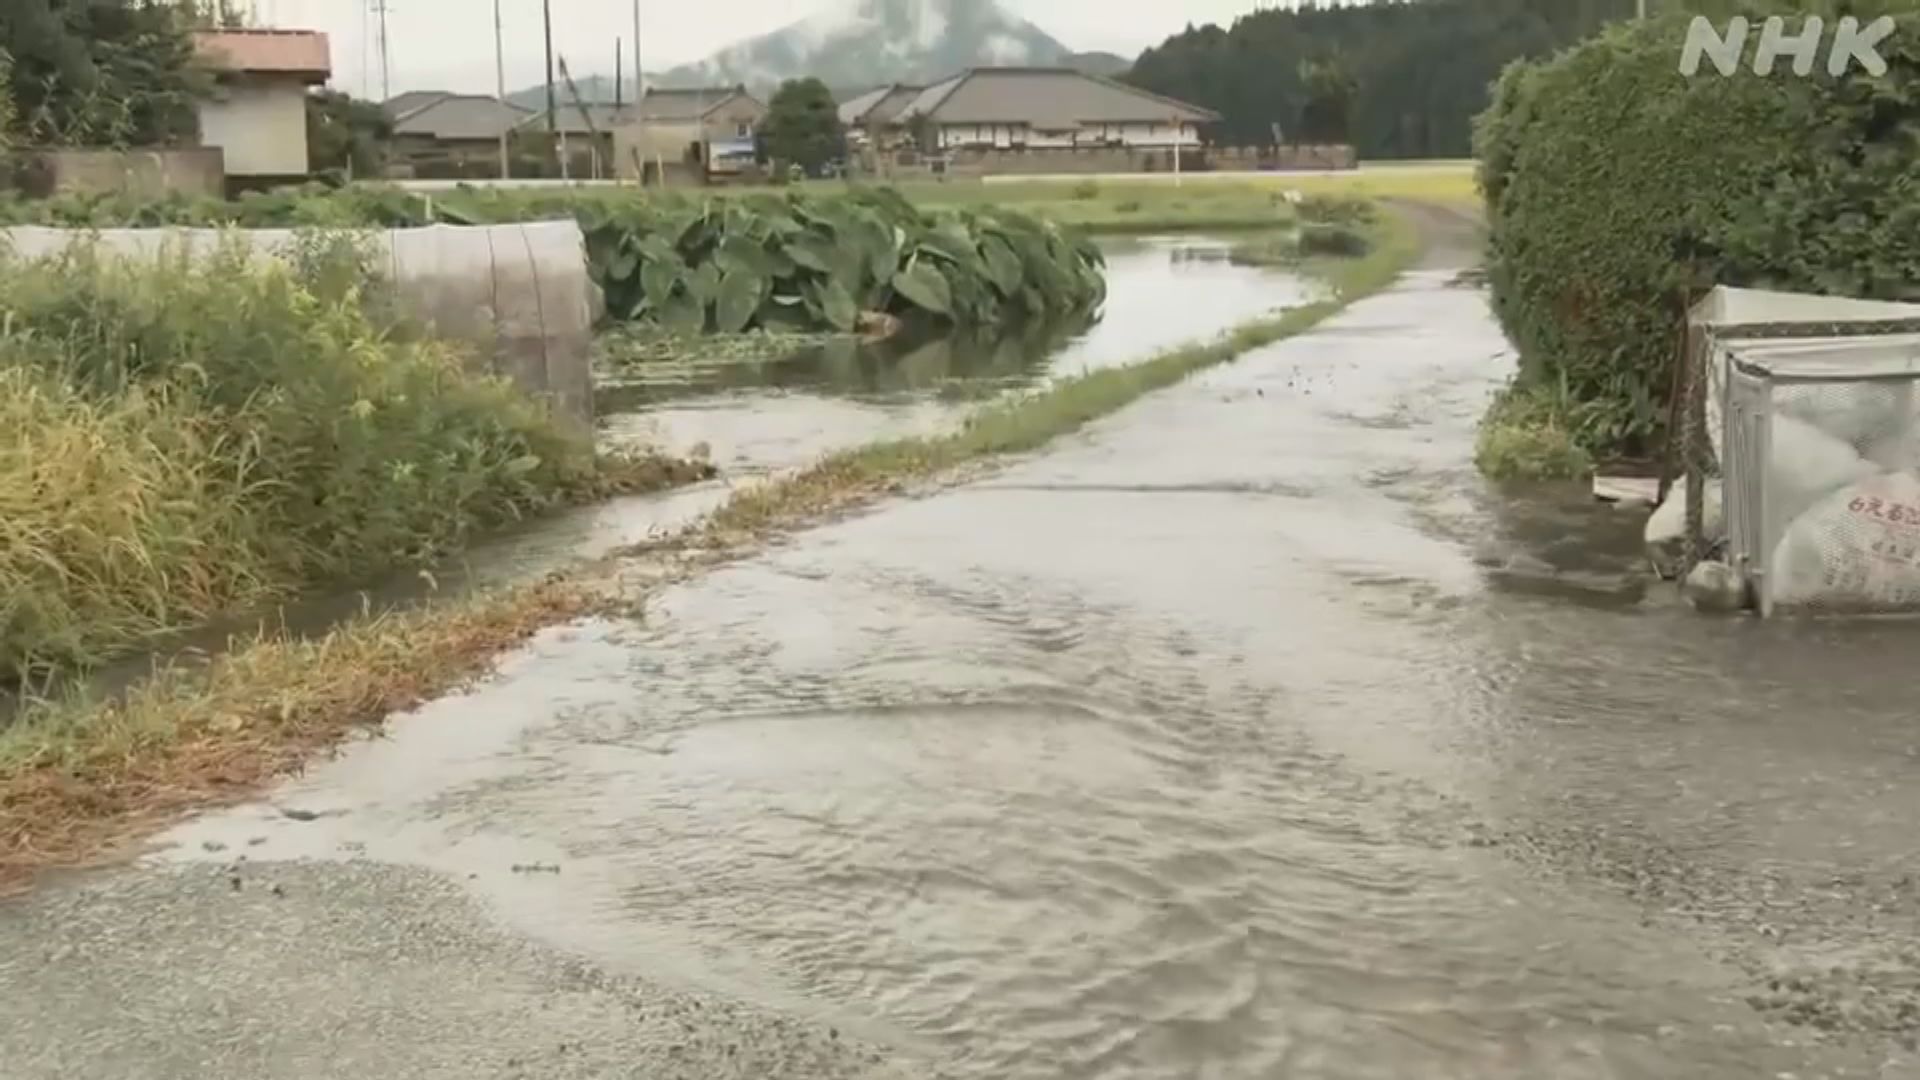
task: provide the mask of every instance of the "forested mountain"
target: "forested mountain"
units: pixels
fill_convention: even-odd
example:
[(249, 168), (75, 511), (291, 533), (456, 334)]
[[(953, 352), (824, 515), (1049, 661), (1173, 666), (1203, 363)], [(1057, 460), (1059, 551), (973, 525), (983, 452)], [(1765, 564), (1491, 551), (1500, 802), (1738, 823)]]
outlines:
[(1633, 15), (1634, 0), (1396, 0), (1333, 7), (1309, 1), (1298, 8), (1257, 11), (1235, 21), (1231, 28), (1193, 27), (1144, 52), (1126, 78), (1138, 86), (1214, 109), (1224, 116), (1215, 137), (1227, 144), (1264, 144), (1279, 141), (1352, 141), (1363, 158), (1463, 157), (1470, 153), (1470, 120), (1487, 105), (1489, 84), (1510, 61), (1553, 51), (1591, 35), (1608, 21)]
[(786, 79), (813, 76), (832, 86), (870, 87), (890, 82), (928, 83), (970, 66), (993, 64), (1058, 64), (1071, 55), (1064, 45), (995, 0), (834, 0), (794, 24), (735, 43), (700, 62), (675, 68), (660, 75), (662, 86), (697, 86), (740, 82), (766, 90)]

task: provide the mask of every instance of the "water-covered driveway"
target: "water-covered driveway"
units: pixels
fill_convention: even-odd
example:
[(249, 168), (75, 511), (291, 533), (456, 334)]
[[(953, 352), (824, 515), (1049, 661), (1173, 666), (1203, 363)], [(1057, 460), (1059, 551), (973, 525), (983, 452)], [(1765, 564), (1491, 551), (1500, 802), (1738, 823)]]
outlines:
[(258, 803), (176, 829), (160, 857), (0, 907), (0, 1059), (18, 1076), (896, 1076), (1007, 1078), (1501, 1078), (1905, 1076), (1916, 1018), (1916, 709), (1897, 675), (1916, 638), (1902, 626), (1813, 628), (1699, 620), (1657, 592), (1586, 587), (1630, 564), (1603, 540), (1634, 532), (1603, 514), (1490, 494), (1468, 465), (1474, 420), (1512, 361), (1478, 293), (1436, 264), (1323, 326), (1166, 391), (989, 478), (813, 531), (661, 594), (643, 625), (587, 624), (547, 633), (484, 687), (426, 708)]

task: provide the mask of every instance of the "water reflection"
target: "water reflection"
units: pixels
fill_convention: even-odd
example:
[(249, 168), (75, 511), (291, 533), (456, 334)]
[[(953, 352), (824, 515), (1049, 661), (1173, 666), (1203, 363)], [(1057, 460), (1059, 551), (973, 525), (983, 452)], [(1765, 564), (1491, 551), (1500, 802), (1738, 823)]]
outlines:
[[(1052, 354), (1087, 334), (1100, 321), (1097, 313), (1086, 312), (1053, 320), (1034, 320), (1008, 328), (996, 336), (985, 333), (945, 334), (925, 330), (906, 331), (883, 340), (837, 339), (781, 356), (751, 359), (674, 362), (638, 365), (605, 381), (595, 396), (602, 414), (632, 413), (667, 401), (753, 389), (804, 392), (858, 398), (880, 398), (929, 393), (944, 397), (972, 397), (991, 390), (1029, 385), (1045, 375)], [(954, 390), (955, 383), (986, 390)]]

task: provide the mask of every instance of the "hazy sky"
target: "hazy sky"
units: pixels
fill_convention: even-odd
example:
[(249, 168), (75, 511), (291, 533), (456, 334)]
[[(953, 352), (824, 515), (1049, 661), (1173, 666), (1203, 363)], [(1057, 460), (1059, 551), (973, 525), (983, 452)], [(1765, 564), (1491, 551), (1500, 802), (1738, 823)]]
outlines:
[[(393, 93), (415, 88), (491, 92), (495, 86), (492, 0), (387, 0)], [(1076, 50), (1102, 49), (1130, 55), (1179, 31), (1186, 23), (1227, 22), (1263, 3), (1251, 0), (1005, 0), (1004, 4)], [(649, 71), (696, 59), (736, 40), (778, 28), (832, 4), (835, 0), (640, 0), (643, 53)], [(321, 29), (331, 34), (336, 85), (359, 95), (380, 96), (378, 52), (371, 42), (373, 0), (253, 0), (264, 25)], [(615, 37), (631, 38), (633, 0), (553, 0), (555, 46), (577, 75), (612, 71)], [(540, 0), (502, 0), (508, 91), (540, 83), (542, 76)]]

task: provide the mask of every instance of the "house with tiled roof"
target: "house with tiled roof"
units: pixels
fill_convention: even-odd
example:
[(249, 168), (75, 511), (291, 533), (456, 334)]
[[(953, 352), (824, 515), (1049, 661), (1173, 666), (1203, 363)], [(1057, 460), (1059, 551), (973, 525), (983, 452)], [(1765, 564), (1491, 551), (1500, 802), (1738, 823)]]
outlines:
[(767, 105), (741, 85), (679, 89), (649, 88), (642, 97), (637, 117), (630, 108), (613, 126), (612, 152), (618, 176), (635, 176), (643, 165), (654, 170), (682, 166), (704, 175), (740, 172), (753, 163), (756, 132), (768, 113)]
[(536, 113), (488, 95), (460, 94), (442, 91), (408, 91), (382, 104), (393, 129), (394, 156), (422, 175), (488, 176), (498, 174), (500, 141)]
[(855, 145), (890, 145), (905, 140), (907, 136), (904, 126), (899, 123), (903, 111), (917, 99), (926, 88), (922, 86), (895, 83), (876, 88), (842, 102), (838, 109), (840, 120)]
[(984, 149), (1063, 149), (1100, 147), (1158, 149), (1199, 145), (1201, 126), (1220, 120), (1218, 113), (1102, 77), (1067, 68), (981, 67), (967, 70), (906, 96), (908, 88), (894, 86), (876, 98), (873, 91), (844, 105), (870, 133), (890, 127), (923, 132), (927, 150)]

